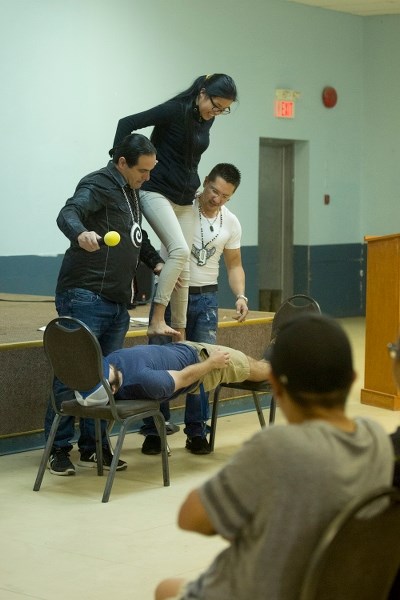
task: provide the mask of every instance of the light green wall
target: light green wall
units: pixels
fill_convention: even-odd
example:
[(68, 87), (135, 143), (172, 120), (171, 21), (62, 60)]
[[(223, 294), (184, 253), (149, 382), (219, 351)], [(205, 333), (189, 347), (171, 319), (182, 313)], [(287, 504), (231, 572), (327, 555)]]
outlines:
[[(118, 118), (153, 106), (188, 86), (198, 74), (224, 71), (233, 76), (238, 85), (240, 101), (230, 117), (219, 117), (213, 127), (211, 145), (199, 166), (202, 178), (217, 161), (231, 161), (241, 169), (244, 179), (230, 206), (243, 223), (243, 245), (256, 245), (258, 189), (258, 152), (260, 136), (308, 141), (296, 148), (295, 243), (309, 245), (360, 242), (365, 232), (382, 233), (397, 229), (397, 203), (399, 168), (397, 101), (397, 68), (400, 45), (400, 18), (363, 18), (289, 3), (285, 0), (204, 0), (197, 2), (190, 0), (27, 0), (0, 1), (1, 101), (0, 124), (2, 143), (0, 149), (2, 196), (0, 256), (58, 254), (66, 250), (66, 241), (55, 225), (56, 215), (83, 175), (106, 164)], [(274, 89), (282, 87), (300, 91), (295, 120), (278, 120), (273, 117)], [(336, 86), (340, 98), (336, 109), (326, 110), (321, 103), (321, 89), (328, 84)], [(377, 199), (386, 206), (376, 219)], [(323, 194), (331, 194), (331, 205), (323, 205)], [(384, 91), (394, 90), (394, 96), (383, 98)]]
[(400, 16), (385, 16), (367, 20), (365, 24), (365, 45), (364, 82), (363, 95), (365, 99), (365, 117), (363, 125), (362, 152), (363, 159), (362, 184), (363, 207), (361, 224), (363, 234), (368, 235), (373, 234), (380, 235), (400, 232), (400, 79), (399, 75), (400, 57)]

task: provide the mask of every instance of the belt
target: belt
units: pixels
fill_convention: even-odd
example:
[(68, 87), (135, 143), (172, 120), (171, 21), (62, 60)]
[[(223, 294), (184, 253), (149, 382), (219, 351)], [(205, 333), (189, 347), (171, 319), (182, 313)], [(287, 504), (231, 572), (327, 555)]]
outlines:
[(214, 292), (218, 290), (218, 285), (216, 284), (211, 284), (213, 285), (200, 286), (202, 287), (194, 286), (189, 286), (189, 294), (201, 294), (209, 292)]

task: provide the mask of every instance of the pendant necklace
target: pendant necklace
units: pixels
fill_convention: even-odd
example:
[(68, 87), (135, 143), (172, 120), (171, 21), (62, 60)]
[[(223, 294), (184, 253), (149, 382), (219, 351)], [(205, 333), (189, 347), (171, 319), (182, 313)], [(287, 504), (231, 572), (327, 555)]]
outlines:
[(215, 223), (218, 217), (218, 212), (214, 219), (210, 224), (210, 222), (206, 215), (203, 212), (202, 214), (200, 209), (200, 214), (205, 218), (209, 225), (211, 233), (212, 232), (214, 232), (214, 228), (213, 226)]
[(214, 225), (217, 220), (219, 215), (222, 219), (222, 215), (220, 207), (216, 215), (212, 221), (213, 222), (211, 222), (201, 209), (200, 202), (199, 200), (199, 209), (200, 221), (200, 225), (201, 227), (201, 222), (202, 216), (208, 222), (210, 229), (211, 232), (214, 232)]
[(140, 213), (139, 208), (139, 204), (136, 193), (134, 189), (130, 188), (130, 195), (134, 203), (134, 207), (135, 215), (133, 214), (131, 205), (124, 187), (121, 187), (132, 218), (132, 226), (130, 231), (130, 235), (131, 241), (134, 247), (139, 248), (142, 242), (142, 232), (141, 228), (139, 224), (139, 217)]
[[(215, 246), (211, 248), (206, 247), (217, 238), (221, 230), (222, 226), (222, 213), (221, 209), (219, 210), (220, 226), (218, 231), (214, 237), (205, 244), (204, 243), (204, 236), (202, 224), (202, 214), (200, 205), (200, 201), (198, 206), (199, 212), (200, 227), (201, 245), (201, 249), (197, 248), (193, 243), (192, 246), (191, 253), (197, 260), (197, 266), (204, 266), (209, 258), (215, 254), (216, 250)], [(216, 221), (218, 217), (218, 213), (215, 218), (211, 224), (205, 216), (205, 218), (208, 222), (210, 227), (210, 231), (213, 232), (214, 230), (213, 226)]]

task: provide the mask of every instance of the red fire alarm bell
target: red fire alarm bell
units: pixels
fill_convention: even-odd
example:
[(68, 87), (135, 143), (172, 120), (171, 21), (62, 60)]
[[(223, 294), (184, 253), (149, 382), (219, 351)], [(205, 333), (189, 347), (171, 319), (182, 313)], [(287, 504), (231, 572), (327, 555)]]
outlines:
[(332, 108), (336, 105), (337, 101), (337, 94), (336, 89), (330, 86), (326, 86), (323, 90), (322, 95), (322, 99), (323, 103), (326, 108)]

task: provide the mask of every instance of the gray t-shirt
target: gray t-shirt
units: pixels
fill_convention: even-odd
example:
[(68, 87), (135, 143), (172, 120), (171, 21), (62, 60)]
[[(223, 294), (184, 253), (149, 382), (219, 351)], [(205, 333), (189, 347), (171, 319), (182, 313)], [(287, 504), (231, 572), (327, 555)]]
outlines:
[(365, 419), (357, 419), (356, 432), (346, 433), (322, 420), (266, 428), (249, 440), (227, 465), (200, 489), (201, 499), (216, 531), (231, 542), (228, 548), (219, 554), (209, 568), (195, 581), (188, 584), (184, 599), (226, 600), (296, 600), (311, 552), (327, 524), (348, 501), (377, 487), (391, 484), (393, 467), (393, 450), (388, 436), (378, 423)]

